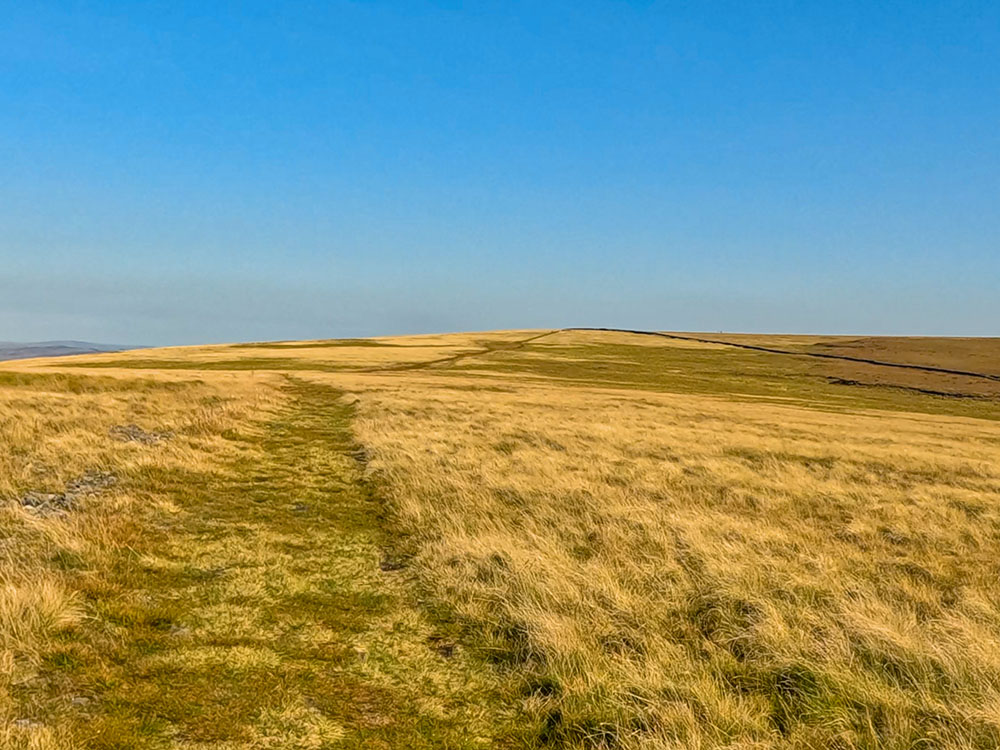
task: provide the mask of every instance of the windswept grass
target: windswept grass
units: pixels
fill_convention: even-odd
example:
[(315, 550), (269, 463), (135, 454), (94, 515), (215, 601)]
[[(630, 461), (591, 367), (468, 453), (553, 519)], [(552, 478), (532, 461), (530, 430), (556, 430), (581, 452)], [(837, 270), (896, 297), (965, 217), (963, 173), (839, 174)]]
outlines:
[(560, 747), (1000, 747), (1000, 556), (1000, 429), (992, 422), (933, 417), (843, 414), (703, 397), (544, 387), (484, 393), (407, 383), (368, 394), (358, 428), (403, 527), (415, 530), (415, 565), (427, 587), (498, 667), (522, 675), (524, 707), (534, 718), (539, 743)]
[[(0, 748), (70, 748), (563, 748), (591, 750), (886, 748), (997, 748), (1000, 739), (1000, 396), (991, 385), (956, 377), (616, 333), (522, 332), (184, 348), (4, 364), (0, 378)], [(877, 352), (880, 358), (934, 364), (932, 341), (752, 337), (774, 348)], [(993, 342), (941, 342), (942, 360), (955, 369), (989, 366)], [(82, 494), (66, 490), (93, 476), (117, 479)], [(123, 443), (132, 434), (170, 437)]]
[[(438, 633), (414, 602), (404, 575), (384, 563), (386, 543), (378, 505), (367, 492), (349, 426), (351, 407), (327, 386), (242, 380), (150, 391), (143, 383), (119, 379), (114, 390), (80, 375), (76, 396), (61, 396), (22, 385), (0, 391), (0, 438), (19, 449), (3, 456), (5, 557), (0, 559), (0, 711), (2, 747), (48, 750), (79, 748), (481, 748), (498, 726), (508, 738), (519, 734), (510, 705), (497, 697), (497, 677), (477, 669), (464, 649)], [(26, 489), (59, 492), (70, 480), (95, 467), (116, 473), (116, 485), (57, 515), (39, 515), (17, 501)], [(110, 427), (136, 419), (175, 436), (156, 446), (115, 442)]]
[[(75, 662), (74, 651), (64, 644), (95, 625), (82, 588), (95, 571), (99, 571), (134, 538), (135, 485), (128, 480), (155, 464), (196, 467), (215, 441), (211, 436), (248, 409), (239, 388), (226, 397), (201, 383), (25, 372), (0, 372), (0, 551), (0, 713), (0, 746), (14, 748), (72, 748), (77, 744), (66, 720), (51, 720), (83, 696), (68, 692), (46, 698), (48, 670)], [(159, 425), (176, 431), (182, 439), (155, 455), (112, 440), (108, 430), (126, 420)], [(70, 484), (95, 471), (115, 473), (118, 483), (74, 500), (72, 507), (37, 508), (21, 504), (26, 492), (61, 493)]]

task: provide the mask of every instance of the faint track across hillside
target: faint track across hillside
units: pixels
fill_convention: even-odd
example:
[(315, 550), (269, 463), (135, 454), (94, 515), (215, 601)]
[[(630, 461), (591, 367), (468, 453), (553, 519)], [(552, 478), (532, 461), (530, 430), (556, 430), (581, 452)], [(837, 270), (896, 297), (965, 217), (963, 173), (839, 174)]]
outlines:
[(408, 363), (366, 369), (362, 372), (388, 372), (418, 370), (439, 365), (452, 364), (466, 358), (499, 352), (512, 351), (522, 348), (526, 345), (541, 338), (570, 329), (552, 329), (524, 339), (506, 342), (499, 342), (493, 345), (489, 344), (482, 349), (474, 351), (461, 353), (424, 362)]

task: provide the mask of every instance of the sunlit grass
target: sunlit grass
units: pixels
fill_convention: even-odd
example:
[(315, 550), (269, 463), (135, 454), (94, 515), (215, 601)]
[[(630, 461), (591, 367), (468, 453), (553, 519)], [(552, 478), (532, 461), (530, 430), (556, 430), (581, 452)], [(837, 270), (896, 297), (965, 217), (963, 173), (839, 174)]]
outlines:
[(403, 527), (414, 529), (415, 562), (430, 592), (462, 623), (487, 657), (524, 675), (525, 704), (551, 741), (562, 746), (782, 746), (911, 747), (928, 740), (942, 747), (990, 747), (1000, 741), (998, 717), (984, 706), (1000, 706), (1000, 605), (995, 588), (1000, 510), (1000, 431), (993, 422), (913, 415), (828, 413), (812, 409), (694, 396), (536, 386), (498, 394), (404, 382), (368, 393), (358, 428)]
[[(1000, 401), (986, 385), (952, 377), (616, 333), (517, 332), (193, 347), (4, 364), (0, 383), (0, 748), (518, 747), (615, 748), (993, 748), (1000, 745)], [(929, 343), (782, 338), (780, 347), (866, 347), (924, 363)], [(117, 482), (52, 508), (21, 503), (27, 492), (58, 494), (95, 471)], [(942, 342), (948, 365), (981, 367), (991, 342)], [(132, 442), (124, 424), (167, 439)]]

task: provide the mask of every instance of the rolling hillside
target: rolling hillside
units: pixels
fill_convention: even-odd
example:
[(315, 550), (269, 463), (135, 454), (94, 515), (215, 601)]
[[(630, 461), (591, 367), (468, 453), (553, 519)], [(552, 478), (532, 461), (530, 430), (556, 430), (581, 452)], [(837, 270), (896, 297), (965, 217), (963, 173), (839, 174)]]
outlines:
[(712, 335), (571, 329), (152, 349), (0, 364), (0, 746), (15, 748), (623, 748), (996, 748), (1000, 739), (1000, 340)]
[(41, 342), (18, 343), (14, 342), (0, 342), (0, 361), (20, 359), (39, 358), (124, 351), (134, 347), (98, 344), (79, 341), (47, 341)]

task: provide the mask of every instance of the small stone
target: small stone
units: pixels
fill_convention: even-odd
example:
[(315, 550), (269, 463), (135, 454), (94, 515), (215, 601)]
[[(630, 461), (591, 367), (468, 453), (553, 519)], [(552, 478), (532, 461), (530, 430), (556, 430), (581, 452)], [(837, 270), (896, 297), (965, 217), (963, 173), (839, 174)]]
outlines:
[(389, 554), (381, 559), (379, 563), (380, 570), (387, 572), (393, 572), (401, 570), (406, 567), (406, 560), (402, 557)]

